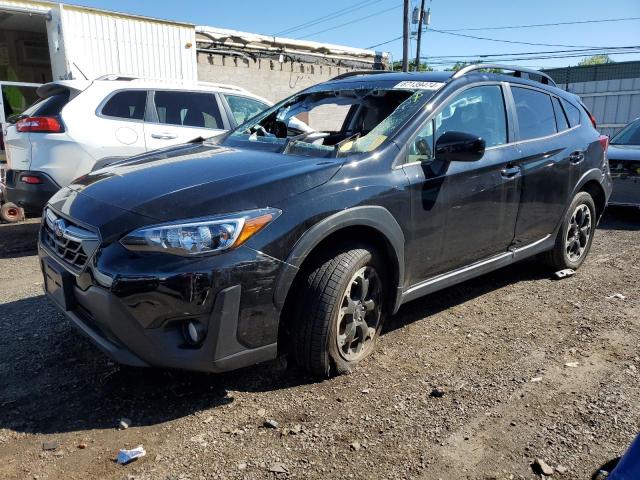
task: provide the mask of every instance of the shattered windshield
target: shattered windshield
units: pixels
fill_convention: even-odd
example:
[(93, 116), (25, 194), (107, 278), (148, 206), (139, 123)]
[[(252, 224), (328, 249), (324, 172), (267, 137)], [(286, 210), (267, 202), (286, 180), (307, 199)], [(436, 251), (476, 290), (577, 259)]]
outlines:
[[(271, 144), (283, 153), (313, 156), (334, 157), (373, 151), (381, 145), (407, 122), (434, 93), (433, 82), (402, 82), (393, 86), (381, 88), (328, 88), (315, 88), (292, 97), (258, 115), (233, 131), (229, 138), (259, 145)], [(419, 84), (429, 84), (428, 88)]]

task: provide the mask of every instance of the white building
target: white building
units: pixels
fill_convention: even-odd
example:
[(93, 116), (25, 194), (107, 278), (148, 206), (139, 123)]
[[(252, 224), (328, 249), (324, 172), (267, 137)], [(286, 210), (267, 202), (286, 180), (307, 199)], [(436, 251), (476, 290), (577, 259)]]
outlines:
[[(387, 56), (375, 51), (253, 34), (139, 16), (47, 1), (15, 0), (0, 0), (0, 123), (4, 123), (9, 115), (21, 112), (37, 99), (35, 90), (39, 85), (53, 80), (79, 78), (93, 79), (104, 74), (129, 75), (174, 81), (194, 82), (200, 80), (237, 84), (274, 101), (338, 74), (355, 69), (385, 68)], [(2, 145), (0, 141), (0, 161), (2, 156)]]

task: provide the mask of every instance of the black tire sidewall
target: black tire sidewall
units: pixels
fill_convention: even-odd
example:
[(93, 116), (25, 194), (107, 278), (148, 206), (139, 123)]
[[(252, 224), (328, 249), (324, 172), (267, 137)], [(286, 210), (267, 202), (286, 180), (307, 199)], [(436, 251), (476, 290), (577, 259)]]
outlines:
[[(558, 241), (555, 248), (561, 250), (555, 253), (562, 257), (562, 262), (566, 268), (577, 269), (581, 266), (589, 253), (594, 236), (596, 225), (596, 219), (595, 204), (590, 194), (586, 192), (579, 192), (574, 198), (565, 216)], [(569, 227), (569, 223), (575, 209), (582, 204), (586, 205), (589, 209), (591, 217), (591, 231), (583, 255), (576, 261), (572, 261), (567, 254), (565, 243)]]

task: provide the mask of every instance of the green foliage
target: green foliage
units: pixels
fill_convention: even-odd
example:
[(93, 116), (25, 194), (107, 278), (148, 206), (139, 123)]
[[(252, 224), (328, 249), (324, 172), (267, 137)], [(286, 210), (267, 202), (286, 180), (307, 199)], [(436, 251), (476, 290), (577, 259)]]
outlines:
[[(421, 62), (419, 66), (419, 70), (417, 71), (423, 72), (427, 72), (434, 71), (434, 68), (430, 66), (425, 62)], [(392, 63), (392, 71), (402, 71), (402, 61), (396, 61)], [(415, 60), (410, 62), (409, 63), (409, 67), (410, 71), (415, 71)]]
[(603, 54), (598, 54), (585, 58), (578, 63), (579, 66), (597, 65), (604, 64), (615, 63), (615, 61), (610, 58), (609, 55)]

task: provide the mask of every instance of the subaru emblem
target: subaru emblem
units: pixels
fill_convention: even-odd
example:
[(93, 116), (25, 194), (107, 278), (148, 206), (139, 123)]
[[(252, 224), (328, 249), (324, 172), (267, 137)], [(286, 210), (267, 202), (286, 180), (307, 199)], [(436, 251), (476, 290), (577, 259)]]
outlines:
[(58, 237), (62, 237), (66, 230), (66, 224), (64, 220), (62, 219), (58, 219), (54, 221), (54, 231), (56, 236)]

